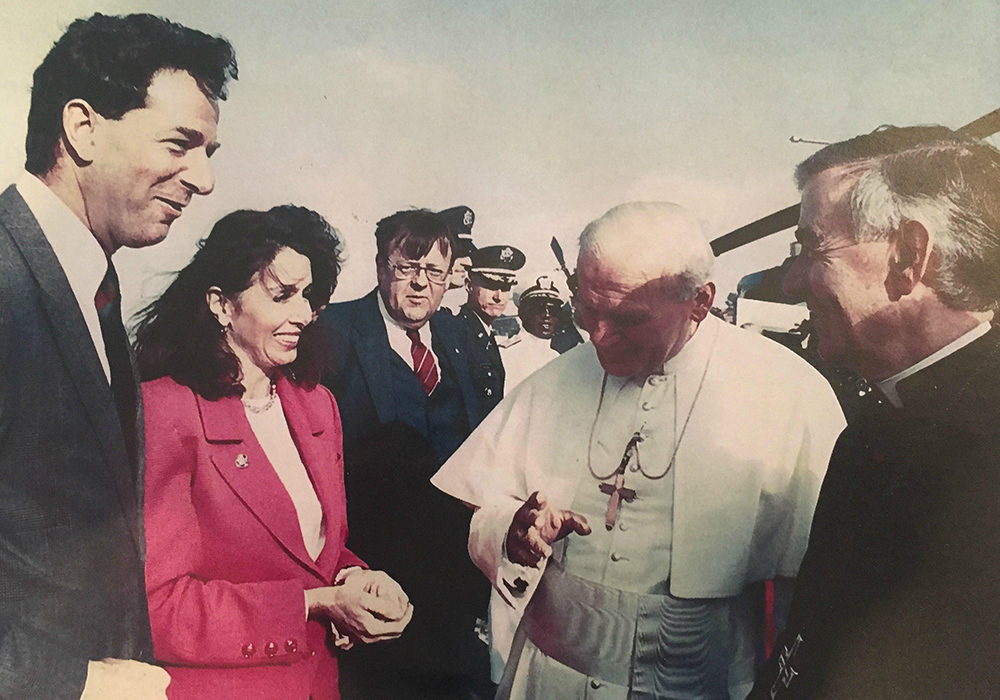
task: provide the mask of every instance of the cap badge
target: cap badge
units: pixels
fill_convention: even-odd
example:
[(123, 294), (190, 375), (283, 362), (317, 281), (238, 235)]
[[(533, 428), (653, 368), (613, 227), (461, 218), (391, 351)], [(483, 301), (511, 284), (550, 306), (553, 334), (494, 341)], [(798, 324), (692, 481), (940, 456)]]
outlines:
[(500, 253), (500, 261), (507, 263), (512, 261), (514, 256), (513, 250), (509, 247), (504, 247)]
[(463, 225), (467, 226), (471, 226), (473, 223), (473, 214), (471, 210), (467, 209), (463, 216)]

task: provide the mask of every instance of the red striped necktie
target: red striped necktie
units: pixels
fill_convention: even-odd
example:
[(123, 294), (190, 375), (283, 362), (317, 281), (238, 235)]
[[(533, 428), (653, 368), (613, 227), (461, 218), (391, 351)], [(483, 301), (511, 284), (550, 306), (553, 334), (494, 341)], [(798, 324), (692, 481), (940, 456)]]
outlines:
[(422, 342), (418, 330), (410, 329), (405, 332), (411, 341), (411, 354), (413, 361), (414, 371), (426, 394), (430, 395), (434, 390), (439, 382), (440, 376), (433, 354)]

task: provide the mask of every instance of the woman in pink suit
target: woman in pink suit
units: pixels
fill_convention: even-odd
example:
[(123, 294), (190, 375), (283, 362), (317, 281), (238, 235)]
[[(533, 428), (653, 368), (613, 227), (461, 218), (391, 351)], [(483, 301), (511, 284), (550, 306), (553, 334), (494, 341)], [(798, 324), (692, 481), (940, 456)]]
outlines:
[(145, 520), (147, 547), (146, 582), (155, 655), (171, 674), (170, 698), (225, 700), (334, 700), (338, 698), (336, 651), (355, 643), (397, 638), (413, 613), (404, 592), (385, 573), (369, 571), (345, 546), (347, 535), (339, 412), (331, 393), (318, 384), (323, 343), (310, 324), (332, 293), (339, 270), (339, 240), (323, 218), (306, 209), (284, 205), (266, 212), (237, 211), (221, 219), (168, 289), (140, 315), (136, 349), (142, 374), (146, 429)]

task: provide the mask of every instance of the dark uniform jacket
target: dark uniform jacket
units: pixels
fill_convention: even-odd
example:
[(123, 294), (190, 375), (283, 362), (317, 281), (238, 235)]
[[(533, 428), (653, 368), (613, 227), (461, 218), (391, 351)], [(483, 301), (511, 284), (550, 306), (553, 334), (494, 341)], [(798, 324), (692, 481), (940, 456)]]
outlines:
[(799, 572), (789, 622), (750, 697), (756, 699), (842, 698), (955, 700), (1000, 697), (1000, 380), (1000, 331), (995, 330), (896, 385), (904, 406), (898, 410), (885, 403), (865, 407), (858, 421), (846, 429), (835, 448), (814, 517), (808, 549)]
[(470, 375), (468, 336), (464, 320), (440, 313), (431, 319), (434, 352), (438, 359), (441, 382), (428, 398), (412, 370), (389, 345), (385, 324), (379, 309), (375, 290), (361, 299), (329, 306), (319, 317), (334, 357), (323, 382), (332, 390), (340, 407), (344, 434), (344, 460), (349, 530), (348, 546), (374, 569), (382, 569), (400, 583), (414, 605), (414, 617), (400, 640), (356, 647), (341, 658), (341, 687), (344, 700), (354, 698), (453, 697), (465, 679), (488, 678), (488, 649), (476, 636), (476, 620), (486, 614), (490, 586), (471, 562), (466, 549), (471, 510), (430, 485), (429, 479), (483, 418), (483, 412)]
[(473, 382), (482, 406), (483, 415), (487, 414), (499, 403), (503, 396), (505, 373), (499, 348), (492, 334), (487, 330), (475, 311), (467, 305), (463, 305), (457, 316), (466, 323), (471, 353), (470, 366)]
[(11, 186), (0, 197), (0, 697), (8, 699), (78, 700), (84, 686), (88, 661), (107, 657), (153, 661), (143, 573), (144, 541), (141, 506), (143, 473), (141, 397), (136, 373), (138, 464), (131, 464), (112, 392), (73, 291), (53, 251), (22, 197)]

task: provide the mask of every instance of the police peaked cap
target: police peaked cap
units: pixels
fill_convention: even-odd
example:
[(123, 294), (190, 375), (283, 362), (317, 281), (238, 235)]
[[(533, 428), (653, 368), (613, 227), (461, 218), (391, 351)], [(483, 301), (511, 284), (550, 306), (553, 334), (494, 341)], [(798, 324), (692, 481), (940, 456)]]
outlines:
[(472, 252), (469, 272), (478, 274), (488, 279), (498, 282), (508, 282), (512, 284), (516, 278), (515, 272), (523, 267), (525, 263), (525, 255), (518, 249), (508, 245), (494, 245), (476, 249)]
[(458, 243), (456, 257), (462, 257), (471, 253), (475, 248), (472, 237), (472, 229), (475, 219), (474, 211), (467, 206), (462, 205), (439, 211), (438, 215), (445, 223), (456, 238)]

